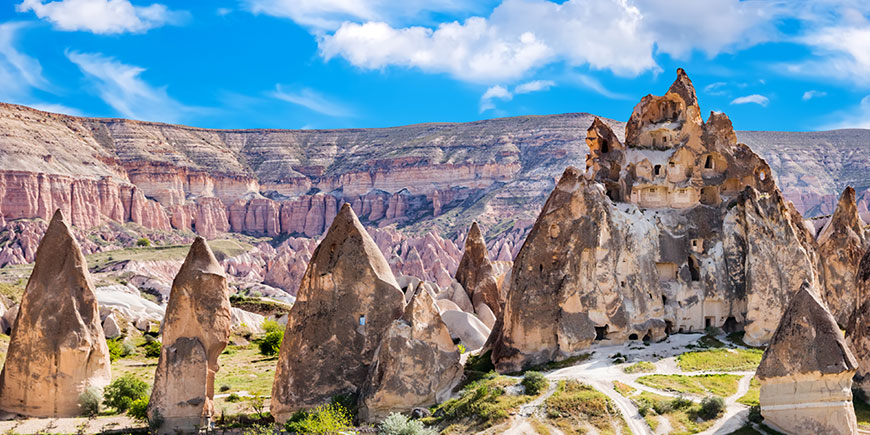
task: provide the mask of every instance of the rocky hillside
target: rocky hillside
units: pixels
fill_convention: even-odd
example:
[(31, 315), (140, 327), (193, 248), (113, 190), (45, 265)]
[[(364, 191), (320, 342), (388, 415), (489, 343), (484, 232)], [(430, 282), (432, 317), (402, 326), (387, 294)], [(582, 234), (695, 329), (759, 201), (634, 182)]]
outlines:
[[(566, 165), (584, 166), (586, 130), (595, 116), (585, 113), (507, 118), (457, 124), (437, 123), (378, 129), (312, 130), (214, 130), (129, 120), (84, 118), (53, 114), (11, 104), (0, 104), (0, 226), (11, 220), (37, 217), (47, 220), (56, 207), (62, 209), (76, 227), (88, 229), (110, 221), (133, 222), (152, 229), (192, 231), (210, 238), (227, 231), (267, 236), (290, 235), (316, 237), (326, 229), (344, 201), (352, 204), (364, 225), (378, 227), (394, 225), (406, 233), (422, 235), (433, 229), (444, 236), (456, 236), (475, 218), (483, 223), (489, 240), (508, 231), (525, 232)], [(870, 130), (841, 130), (809, 133), (741, 132), (738, 136), (769, 162), (786, 196), (807, 216), (831, 214), (838, 194), (848, 183), (857, 187), (860, 211), (867, 210), (870, 163), (865, 157), (870, 149)], [(620, 137), (625, 123), (605, 120)]]

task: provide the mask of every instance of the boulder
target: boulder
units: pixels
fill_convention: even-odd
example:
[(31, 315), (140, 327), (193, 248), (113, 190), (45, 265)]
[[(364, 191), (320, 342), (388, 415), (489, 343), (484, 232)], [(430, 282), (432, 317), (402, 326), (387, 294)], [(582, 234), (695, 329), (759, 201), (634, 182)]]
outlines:
[(436, 304), (440, 312), (451, 310), (462, 311), (460, 307), (450, 300), (446, 299), (436, 299)]
[(461, 379), (463, 372), (459, 354), (431, 296), (425, 289), (419, 287), (405, 309), (402, 318), (394, 321), (386, 333), (377, 351), (368, 379), (360, 394), (360, 416), (363, 421), (380, 421), (392, 412), (411, 413), (415, 407), (429, 407), (448, 398), (452, 390)]
[(18, 313), (20, 305), (13, 305), (6, 310), (0, 318), (0, 327), (2, 327), (1, 332), (7, 335), (11, 335), (11, 331)]
[(489, 306), (484, 303), (479, 303), (476, 307), (475, 311), (477, 316), (489, 329), (493, 328), (496, 321), (495, 314), (489, 308)]
[(854, 380), (857, 388), (862, 389), (870, 398), (870, 249), (868, 249), (860, 262), (855, 278), (855, 297), (858, 301), (857, 308), (851, 317), (846, 333), (849, 343), (858, 362), (858, 366)]
[(463, 311), (454, 311), (452, 310), (441, 313), (442, 320), (446, 325), (452, 338), (460, 340), (467, 350), (474, 351), (483, 347), (491, 331), (487, 326), (474, 315)]
[(59, 209), (54, 215), (37, 249), (35, 265), (25, 290), (12, 331), (4, 367), (0, 376), (0, 410), (35, 417), (73, 417), (81, 414), (78, 402), (79, 395), (91, 387), (101, 389), (111, 381), (109, 353), (100, 321), (97, 301), (85, 257)]
[(463, 287), (457, 281), (453, 280), (450, 286), (447, 287), (436, 296), (438, 300), (444, 299), (449, 300), (458, 306), (463, 311), (471, 313), (475, 312), (471, 301)]
[(341, 394), (357, 394), (366, 381), (377, 349), (386, 331), (402, 314), (404, 307), (404, 296), (386, 260), (349, 205), (345, 203), (334, 219), (326, 235), (316, 249), (300, 284), (296, 302), (291, 310), (279, 356), (271, 397), (271, 413), (279, 423), (285, 421), (297, 410), (314, 407), (329, 401), (333, 396)]
[(808, 282), (804, 282), (787, 307), (756, 372), (756, 377), (761, 384), (760, 399), (761, 412), (767, 425), (788, 434), (857, 434), (857, 426), (851, 394), (852, 379), (858, 364), (834, 318), (820, 297)]
[(495, 315), (499, 315), (504, 298), (500, 293), (498, 283), (498, 277), (490, 260), (486, 244), (477, 222), (473, 222), (468, 232), (465, 242), (465, 249), (454, 277), (464, 288), (475, 307), (485, 303)]
[(233, 306), (231, 320), (232, 330), (238, 333), (259, 333), (263, 332), (263, 327), (262, 327), (265, 317), (259, 314), (253, 313), (234, 307)]
[(121, 329), (116, 320), (114, 313), (107, 316), (102, 325), (103, 327), (104, 334), (107, 339), (111, 339), (119, 337), (122, 335)]
[(183, 264), (173, 282), (162, 328), (163, 334), (161, 354), (158, 361), (148, 412), (149, 417), (162, 423), (155, 431), (162, 434), (186, 433), (195, 432), (197, 428), (208, 427), (213, 414), (214, 378), (219, 368), (217, 359), (229, 342), (232, 316), (227, 281), (223, 268), (204, 239), (197, 237), (193, 243)]
[(868, 248), (868, 242), (865, 238), (864, 230), (865, 222), (860, 218), (857, 207), (855, 190), (848, 186), (842, 193), (836, 207), (834, 214), (821, 230), (817, 239), (821, 266), (820, 273), (824, 283), (823, 299), (839, 324), (845, 326), (858, 301), (854, 289), (857, 268), (862, 256)]

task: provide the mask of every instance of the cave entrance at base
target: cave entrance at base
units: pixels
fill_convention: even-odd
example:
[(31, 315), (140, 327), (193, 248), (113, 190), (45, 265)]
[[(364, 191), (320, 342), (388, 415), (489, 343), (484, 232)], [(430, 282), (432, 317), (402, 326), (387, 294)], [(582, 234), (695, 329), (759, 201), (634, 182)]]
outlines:
[(651, 341), (652, 340), (651, 335), (651, 330), (648, 330), (647, 332), (642, 339), (643, 342), (647, 344), (649, 344)]
[(722, 328), (724, 332), (728, 333), (732, 333), (741, 330), (741, 325), (737, 322), (735, 317), (731, 316), (726, 319), (726, 320)]
[(598, 326), (595, 327), (596, 336), (594, 340), (599, 341), (607, 339), (608, 328), (608, 324), (600, 327)]
[(705, 328), (709, 328), (713, 326), (714, 326), (714, 322), (715, 318), (713, 317), (705, 317)]
[(638, 335), (635, 333), (631, 334), (630, 334), (628, 338), (630, 340), (638, 340)]
[(668, 336), (673, 334), (673, 322), (666, 320), (665, 323), (665, 334), (668, 335)]

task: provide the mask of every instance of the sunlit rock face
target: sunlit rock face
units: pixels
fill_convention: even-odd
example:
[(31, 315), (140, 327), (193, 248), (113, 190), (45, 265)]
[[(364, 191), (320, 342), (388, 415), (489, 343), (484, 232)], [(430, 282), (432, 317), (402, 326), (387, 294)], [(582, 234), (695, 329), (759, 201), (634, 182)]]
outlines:
[(503, 325), (494, 342), (493, 359), (499, 371), (513, 371), (532, 365), (577, 354), (596, 341), (658, 340), (670, 333), (702, 331), (709, 327), (746, 331), (745, 340), (754, 345), (769, 340), (792, 293), (805, 280), (817, 285), (815, 242), (797, 210), (783, 198), (765, 161), (737, 140), (730, 121), (724, 114), (714, 113), (703, 123), (692, 83), (681, 69), (665, 96), (645, 96), (635, 108), (627, 125), (623, 144), (606, 123), (594, 121), (587, 134), (588, 153), (585, 172), (568, 167), (548, 199), (515, 260), (509, 283)]
[(111, 381), (109, 353), (100, 319), (96, 295), (85, 259), (60, 210), (54, 215), (37, 250), (34, 268), (25, 290), (11, 333), (10, 342), (4, 366), (0, 375), (0, 410), (35, 417), (73, 417), (83, 413), (79, 407), (79, 395), (91, 387), (101, 389)]
[(271, 399), (271, 412), (278, 421), (286, 421), (295, 411), (317, 406), (340, 394), (357, 394), (366, 381), (377, 350), (387, 330), (402, 314), (405, 303), (404, 296), (386, 260), (374, 241), (365, 230), (349, 204), (345, 204), (333, 221), (327, 234), (315, 250), (300, 284), (296, 302), (290, 313), (277, 365)]
[(230, 340), (232, 317), (227, 280), (222, 268), (204, 239), (197, 237), (192, 245), (184, 262), (174, 280), (162, 327), (162, 347), (155, 374), (154, 384), (148, 409), (149, 417), (160, 424), (155, 430), (160, 434), (193, 433), (198, 428), (207, 426), (214, 412), (214, 380), (219, 367), (217, 359)]
[(759, 404), (766, 424), (789, 434), (857, 434), (857, 424), (852, 402), (852, 379), (858, 365), (835, 319), (822, 300), (809, 283), (805, 282), (793, 296), (775, 332), (756, 372), (756, 377), (761, 385)]
[(858, 362), (858, 367), (855, 377), (856, 386), (870, 396), (870, 249), (868, 249), (861, 260), (855, 276), (855, 295), (857, 302), (855, 311), (850, 318), (846, 333), (850, 345)]

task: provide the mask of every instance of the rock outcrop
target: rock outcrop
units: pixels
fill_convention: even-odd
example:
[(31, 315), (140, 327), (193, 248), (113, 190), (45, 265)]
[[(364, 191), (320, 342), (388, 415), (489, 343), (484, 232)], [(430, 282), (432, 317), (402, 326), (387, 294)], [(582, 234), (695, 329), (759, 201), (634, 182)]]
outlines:
[(857, 388), (861, 388), (870, 398), (870, 249), (868, 249), (861, 260), (855, 276), (855, 297), (857, 302), (855, 311), (851, 316), (847, 328), (846, 334), (851, 348), (858, 361), (858, 366), (854, 380)]
[(692, 83), (681, 69), (665, 96), (645, 96), (635, 108), (627, 125), (624, 145), (605, 122), (594, 120), (587, 134), (586, 172), (569, 166), (559, 180), (516, 257), (508, 282), (503, 322), (493, 342), (493, 360), (501, 373), (576, 355), (595, 341), (658, 340), (673, 332), (701, 331), (710, 326), (731, 330), (744, 329), (746, 343), (759, 344), (768, 341), (791, 294), (804, 279), (817, 284), (815, 242), (796, 209), (782, 197), (764, 160), (738, 141), (727, 116), (715, 112), (703, 123)]
[(222, 268), (204, 239), (198, 237), (193, 243), (183, 264), (174, 280), (162, 327), (163, 335), (161, 354), (158, 361), (148, 412), (153, 421), (162, 422), (157, 430), (160, 434), (193, 433), (198, 428), (207, 427), (214, 412), (214, 378), (219, 369), (218, 357), (229, 342), (232, 316), (227, 281)]
[(821, 230), (817, 239), (824, 289), (823, 297), (838, 323), (845, 326), (857, 303), (855, 288), (856, 273), (863, 254), (870, 246), (864, 232), (865, 222), (859, 217), (856, 201), (855, 190), (851, 187), (847, 187), (842, 194), (832, 217)]
[(852, 379), (857, 367), (857, 362), (834, 318), (810, 284), (805, 282), (791, 300), (769, 345), (756, 372), (756, 377), (761, 384), (760, 401), (761, 412), (765, 419), (765, 424), (789, 434), (857, 434), (857, 424), (852, 402)]
[(459, 354), (431, 296), (423, 287), (418, 287), (410, 302), (406, 305), (402, 318), (393, 322), (385, 334), (375, 356), (368, 380), (361, 392), (360, 399), (360, 416), (363, 421), (379, 421), (392, 412), (410, 413), (415, 407), (429, 407), (446, 399), (461, 378), (463, 373)]
[(285, 421), (295, 410), (318, 406), (337, 394), (357, 394), (366, 381), (378, 347), (391, 324), (403, 314), (404, 296), (386, 260), (349, 205), (345, 204), (333, 221), (327, 234), (315, 250), (301, 283), (295, 304), (290, 313), (280, 353), (272, 391), (271, 410), (277, 421)]
[(9, 347), (0, 378), (0, 410), (35, 417), (70, 417), (80, 415), (79, 395), (91, 387), (101, 389), (111, 381), (109, 353), (101, 324), (97, 302), (86, 261), (61, 212), (57, 210), (54, 215), (36, 253), (36, 262), (26, 287), (12, 331)]
[(485, 304), (496, 316), (500, 315), (504, 298), (500, 291), (496, 274), (489, 257), (487, 246), (477, 222), (473, 222), (468, 232), (465, 242), (465, 248), (454, 278), (463, 286), (472, 302), (473, 306), (477, 307), (481, 304)]

